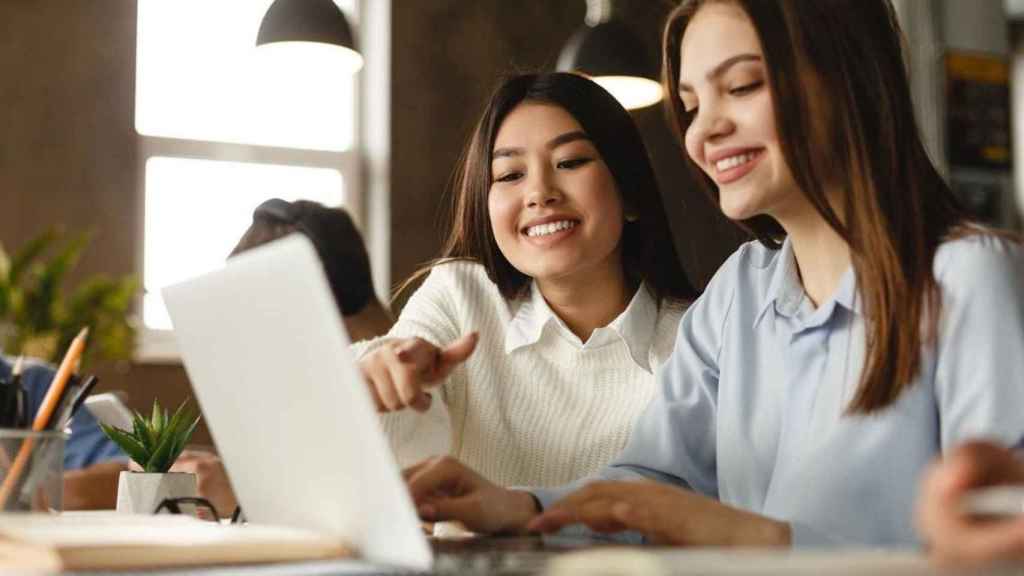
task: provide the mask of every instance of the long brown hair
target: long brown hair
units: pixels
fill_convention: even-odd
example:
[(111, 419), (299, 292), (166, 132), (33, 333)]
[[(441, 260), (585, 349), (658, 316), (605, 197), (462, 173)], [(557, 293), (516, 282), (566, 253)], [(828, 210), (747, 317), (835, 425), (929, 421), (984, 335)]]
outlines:
[(453, 260), (467, 260), (481, 263), (504, 297), (510, 300), (522, 296), (532, 279), (514, 267), (501, 252), (493, 235), (488, 208), (488, 197), (492, 183), (491, 162), (495, 138), (506, 116), (522, 102), (541, 102), (559, 106), (573, 116), (594, 144), (613, 177), (626, 210), (638, 218), (625, 222), (620, 242), (624, 269), (629, 280), (643, 282), (656, 301), (690, 301), (698, 294), (682, 267), (676, 251), (654, 172), (638, 129), (627, 111), (604, 89), (588, 79), (570, 73), (517, 74), (504, 80), (492, 95), (464, 151), (454, 175), (450, 230), (440, 256), (419, 270), (398, 289), (399, 295), (435, 265)]
[[(890, 0), (685, 0), (668, 17), (663, 36), (663, 76), (669, 111), (681, 140), (690, 125), (678, 92), (682, 37), (689, 22), (704, 3), (729, 1), (744, 9), (759, 36), (766, 64), (780, 146), (799, 188), (825, 220), (849, 245), (859, 291), (869, 318), (865, 362), (859, 387), (847, 410), (851, 413), (870, 413), (890, 405), (920, 372), (922, 345), (935, 341), (942, 296), (931, 267), (938, 245), (966, 222), (963, 210), (927, 155), (916, 123), (902, 52), (902, 34)], [(783, 231), (775, 221), (763, 216), (741, 223), (766, 245), (776, 249)], [(827, 185), (838, 185), (844, 192), (841, 219), (824, 195)], [(688, 163), (717, 203), (717, 189), (687, 156)]]

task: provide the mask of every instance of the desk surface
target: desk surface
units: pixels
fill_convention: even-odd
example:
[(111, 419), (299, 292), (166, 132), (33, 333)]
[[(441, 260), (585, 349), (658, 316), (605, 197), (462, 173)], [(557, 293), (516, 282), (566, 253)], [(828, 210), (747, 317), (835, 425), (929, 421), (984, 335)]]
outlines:
[[(757, 576), (882, 575), (905, 576), (946, 575), (997, 575), (1024, 574), (1024, 564), (965, 571), (941, 570), (931, 565), (924, 556), (916, 552), (870, 551), (786, 551), (644, 548), (613, 546), (574, 551), (566, 549), (552, 555), (551, 551), (545, 552), (535, 539), (503, 539), (488, 552), (482, 543), (450, 542), (434, 545), (439, 554), (435, 571), (425, 574), (485, 574), (514, 575), (545, 574), (564, 576), (600, 574), (608, 575), (681, 576)], [(414, 573), (353, 560), (338, 560), (246, 566), (230, 566), (153, 572), (75, 573), (86, 575), (113, 574), (128, 576), (136, 574), (176, 576), (180, 574), (203, 576), (308, 576), (410, 574)], [(520, 555), (524, 561), (518, 568), (501, 566), (490, 560), (476, 561), (482, 557), (495, 557), (503, 554)], [(471, 554), (471, 561), (457, 566), (446, 564), (447, 554)]]

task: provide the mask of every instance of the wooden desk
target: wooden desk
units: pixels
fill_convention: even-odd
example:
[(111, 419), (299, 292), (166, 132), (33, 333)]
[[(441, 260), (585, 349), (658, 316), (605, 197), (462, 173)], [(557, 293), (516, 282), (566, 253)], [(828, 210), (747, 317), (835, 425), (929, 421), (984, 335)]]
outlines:
[[(976, 570), (944, 571), (936, 568), (917, 552), (859, 551), (779, 551), (700, 549), (693, 550), (648, 548), (616, 547), (581, 551), (553, 556), (549, 566), (552, 576), (591, 575), (597, 573), (609, 575), (678, 576), (815, 576), (828, 575), (955, 576), (960, 575), (981, 576), (1024, 575), (1024, 565), (997, 567)], [(158, 572), (163, 576), (193, 575), (200, 576), (307, 576), (413, 574), (405, 571), (377, 566), (354, 560), (337, 560), (251, 566), (233, 566)], [(528, 575), (545, 573), (543, 568), (520, 571), (482, 570), (447, 571), (439, 560), (438, 570), (426, 574), (477, 574)], [(117, 576), (153, 576), (154, 572), (115, 572)], [(75, 573), (95, 576), (101, 573)]]

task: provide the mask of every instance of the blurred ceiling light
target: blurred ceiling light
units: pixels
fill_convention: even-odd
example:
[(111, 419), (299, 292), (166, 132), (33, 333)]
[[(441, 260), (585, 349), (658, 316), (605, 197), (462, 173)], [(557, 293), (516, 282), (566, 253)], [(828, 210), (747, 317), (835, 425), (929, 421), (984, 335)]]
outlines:
[(256, 45), (265, 49), (272, 47), (277, 51), (289, 51), (293, 48), (302, 47), (308, 51), (311, 44), (321, 51), (328, 50), (336, 53), (344, 70), (349, 73), (356, 73), (363, 66), (363, 58), (356, 49), (354, 36), (345, 15), (333, 0), (275, 0), (268, 9), (263, 19), (257, 36)]
[(572, 35), (560, 53), (556, 68), (561, 71), (570, 71), (584, 74), (606, 89), (627, 109), (638, 109), (658, 103), (663, 98), (663, 89), (658, 81), (657, 58), (646, 50), (642, 41), (622, 22), (611, 19), (612, 9), (612, 0), (587, 0), (587, 12), (584, 26)]

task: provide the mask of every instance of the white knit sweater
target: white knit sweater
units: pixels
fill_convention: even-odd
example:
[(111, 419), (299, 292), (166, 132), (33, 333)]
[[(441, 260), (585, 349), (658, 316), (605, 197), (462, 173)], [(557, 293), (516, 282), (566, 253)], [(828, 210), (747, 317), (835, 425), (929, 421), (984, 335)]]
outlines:
[(481, 334), (474, 354), (435, 391), (431, 409), (423, 415), (410, 410), (384, 415), (381, 422), (402, 467), (431, 455), (448, 452), (499, 485), (556, 486), (589, 474), (607, 464), (625, 445), (635, 418), (646, 407), (656, 388), (653, 372), (670, 354), (683, 308), (675, 305), (658, 306), (643, 286), (623, 313), (607, 327), (597, 329), (586, 343), (581, 342), (550, 309), (534, 284), (530, 296), (511, 302), (504, 299), (481, 265), (461, 262), (437, 266), (408, 302), (388, 336), (355, 345), (357, 356), (365, 355), (389, 339), (417, 336), (440, 347), (475, 329)]

